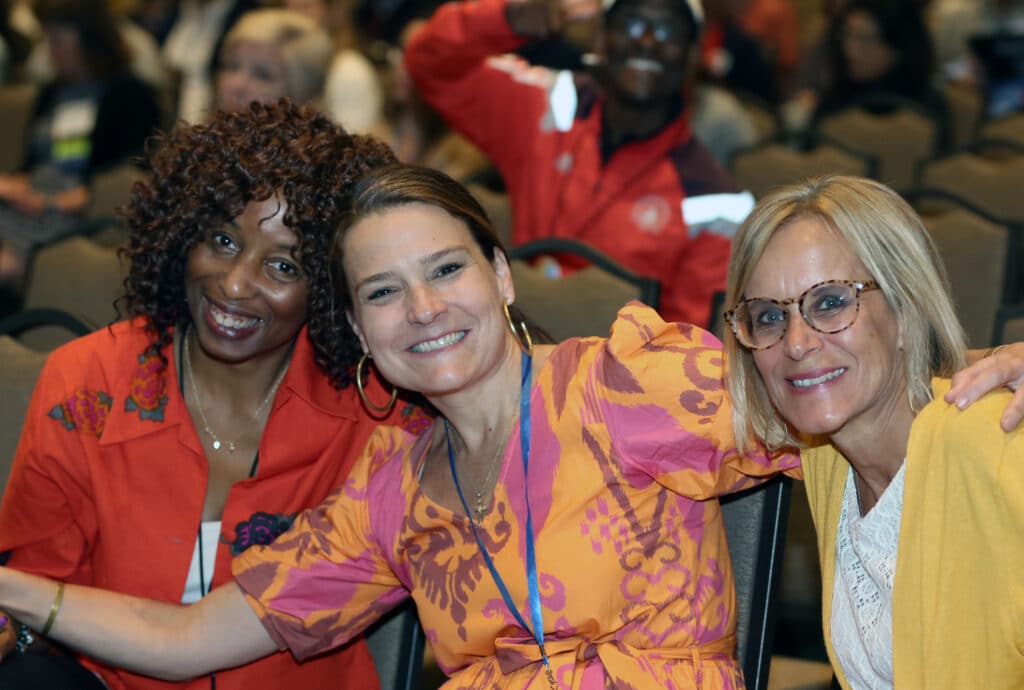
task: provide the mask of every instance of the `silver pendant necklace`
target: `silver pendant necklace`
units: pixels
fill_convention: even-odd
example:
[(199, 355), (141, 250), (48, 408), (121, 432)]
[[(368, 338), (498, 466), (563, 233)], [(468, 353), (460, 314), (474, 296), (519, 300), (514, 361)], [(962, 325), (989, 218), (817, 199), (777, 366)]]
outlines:
[[(236, 449), (235, 441), (222, 442), (210, 427), (205, 414), (200, 396), (200, 392), (195, 382), (191, 358), (191, 341), (187, 339), (192, 329), (188, 329), (182, 337), (186, 338), (184, 350), (184, 368), (188, 377), (204, 432), (210, 437), (213, 450), (219, 451), (226, 446), (226, 450), (230, 453), (234, 453)], [(285, 361), (268, 392), (252, 415), (253, 420), (257, 419), (267, 404), (273, 397), (282, 381), (288, 367)]]

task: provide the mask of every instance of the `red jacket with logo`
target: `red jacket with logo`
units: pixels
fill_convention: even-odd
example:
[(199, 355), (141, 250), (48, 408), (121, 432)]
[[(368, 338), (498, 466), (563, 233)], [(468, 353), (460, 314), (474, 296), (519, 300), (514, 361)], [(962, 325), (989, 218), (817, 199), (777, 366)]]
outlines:
[(730, 246), (729, 236), (689, 227), (682, 214), (683, 199), (702, 195), (738, 192), (735, 182), (690, 133), (686, 111), (654, 137), (624, 144), (603, 165), (601, 155), (602, 95), (585, 77), (575, 79), (578, 103), (569, 131), (558, 131), (549, 103), (555, 74), (513, 58), (492, 56), (519, 48), (525, 41), (511, 30), (504, 16), (505, 0), (483, 0), (444, 4), (424, 28), (415, 34), (405, 52), (406, 64), (424, 98), (444, 116), (452, 126), (483, 149), (504, 176), (514, 219), (513, 239), (516, 244), (540, 238), (563, 237), (587, 242), (633, 271), (658, 278), (662, 285), (659, 310), (666, 320), (708, 324), (712, 293), (724, 289)]

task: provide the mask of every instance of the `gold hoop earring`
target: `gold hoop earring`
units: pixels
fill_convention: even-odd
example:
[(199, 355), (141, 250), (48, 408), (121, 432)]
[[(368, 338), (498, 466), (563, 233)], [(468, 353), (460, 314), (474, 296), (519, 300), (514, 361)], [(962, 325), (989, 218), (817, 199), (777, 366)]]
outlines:
[(532, 356), (534, 347), (531, 336), (525, 322), (520, 321), (518, 331), (510, 313), (509, 304), (508, 300), (503, 300), (503, 309), (507, 324), (517, 343), (522, 351), (529, 356)]
[(370, 357), (367, 351), (360, 359), (357, 364), (355, 375), (355, 379), (358, 393), (365, 406), (371, 410), (381, 414), (385, 414), (390, 412), (394, 406), (397, 398), (397, 387), (393, 387), (392, 393), (389, 402), (384, 406), (378, 406), (369, 400), (365, 392), (362, 376), (364, 365)]

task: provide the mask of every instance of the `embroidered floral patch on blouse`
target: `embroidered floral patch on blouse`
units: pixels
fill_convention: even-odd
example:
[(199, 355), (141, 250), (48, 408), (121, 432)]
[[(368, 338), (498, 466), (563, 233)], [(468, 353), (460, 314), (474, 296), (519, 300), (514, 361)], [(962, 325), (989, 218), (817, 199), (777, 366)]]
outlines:
[(95, 435), (98, 439), (102, 435), (108, 415), (112, 405), (112, 399), (107, 393), (100, 391), (93, 391), (87, 388), (81, 388), (73, 393), (68, 399), (60, 403), (51, 409), (48, 416), (60, 422), (63, 427), (68, 430), (76, 430)]
[(164, 411), (168, 399), (166, 393), (166, 367), (157, 355), (139, 355), (139, 366), (133, 371), (130, 386), (130, 391), (125, 403), (125, 410), (129, 412), (138, 411), (141, 419), (162, 422), (164, 418)]
[(255, 512), (249, 520), (238, 523), (235, 530), (236, 536), (235, 541), (230, 544), (233, 557), (238, 555), (255, 545), (266, 545), (271, 543), (281, 534), (290, 528), (295, 519), (296, 514), (272, 514), (264, 512)]

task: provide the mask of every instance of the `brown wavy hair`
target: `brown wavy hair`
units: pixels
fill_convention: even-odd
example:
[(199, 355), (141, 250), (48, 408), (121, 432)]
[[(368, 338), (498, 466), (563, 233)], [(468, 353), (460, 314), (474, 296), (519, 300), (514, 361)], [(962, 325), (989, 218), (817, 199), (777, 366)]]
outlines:
[[(412, 164), (396, 163), (375, 168), (352, 186), (350, 201), (331, 249), (331, 256), (340, 298), (344, 309), (351, 310), (353, 303), (343, 265), (344, 257), (342, 239), (348, 230), (367, 217), (410, 204), (420, 203), (437, 207), (465, 224), (477, 246), (488, 261), (492, 263), (499, 252), (508, 260), (508, 252), (495, 231), (491, 221), (481, 204), (464, 185), (437, 169)], [(556, 342), (551, 336), (514, 305), (509, 305), (511, 317), (517, 322), (525, 323), (536, 344), (548, 344)]]
[(387, 146), (369, 137), (353, 136), (318, 112), (282, 100), (276, 104), (254, 104), (242, 113), (218, 113), (207, 123), (192, 126), (181, 123), (172, 133), (158, 136), (150, 142), (150, 175), (134, 185), (128, 205), (120, 210), (130, 231), (130, 243), (121, 253), (131, 261), (121, 308), (127, 317), (143, 317), (154, 340), (148, 351), (158, 356), (173, 337), (173, 330), (192, 321), (185, 294), (185, 267), (188, 254), (208, 229), (217, 227), (240, 215), (248, 202), (265, 200), (278, 191), (288, 203), (284, 223), (299, 236), (298, 258), (308, 281), (308, 331), (317, 364), (339, 389), (351, 383), (353, 367), (361, 353), (346, 318), (336, 310), (328, 251), (346, 209), (346, 196), (354, 182), (370, 169), (396, 160)]

